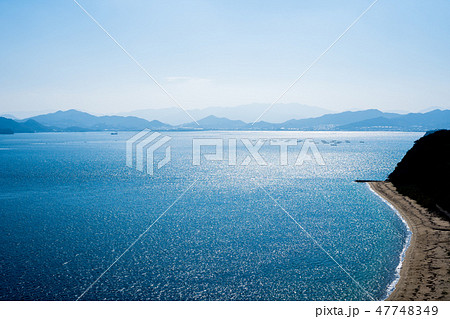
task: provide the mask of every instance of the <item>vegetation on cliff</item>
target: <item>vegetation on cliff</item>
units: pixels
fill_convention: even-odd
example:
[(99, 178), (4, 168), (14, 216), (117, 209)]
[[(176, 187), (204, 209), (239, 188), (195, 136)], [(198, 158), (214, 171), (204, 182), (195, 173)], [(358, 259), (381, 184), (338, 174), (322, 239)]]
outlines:
[(415, 142), (414, 146), (408, 151), (404, 157), (398, 164), (394, 171), (389, 175), (388, 180), (394, 184), (399, 192), (414, 199), (422, 205), (434, 211), (440, 211), (444, 210), (450, 212), (450, 130), (439, 130), (430, 132)]

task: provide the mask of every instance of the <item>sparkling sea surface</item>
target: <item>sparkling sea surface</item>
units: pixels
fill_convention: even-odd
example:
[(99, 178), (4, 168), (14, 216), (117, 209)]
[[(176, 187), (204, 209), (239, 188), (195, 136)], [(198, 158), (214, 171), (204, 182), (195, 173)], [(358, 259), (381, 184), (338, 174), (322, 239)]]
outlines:
[[(0, 300), (76, 300), (163, 212), (167, 211), (83, 296), (82, 300), (364, 300), (385, 298), (387, 290), (396, 277), (396, 271), (407, 236), (407, 229), (396, 213), (364, 184), (354, 183), (355, 179), (384, 179), (423, 133), (377, 132), (163, 132), (171, 138), (172, 161), (150, 176), (126, 166), (126, 140), (137, 132), (119, 132), (118, 136), (106, 132), (84, 133), (47, 133), (0, 135)], [(229, 139), (238, 139), (237, 166), (229, 166), (227, 146), (224, 151), (224, 161), (207, 161), (202, 155), (200, 167), (192, 164), (192, 138), (222, 138), (226, 147)], [(260, 153), (269, 165), (261, 167), (253, 161), (247, 166), (240, 165), (248, 153), (240, 138), (267, 139)], [(305, 138), (314, 139), (326, 165), (321, 167), (311, 159), (300, 166), (293, 165)], [(300, 145), (289, 147), (289, 166), (279, 166), (279, 147), (269, 145), (269, 140), (298, 139)], [(161, 159), (164, 155), (163, 147), (154, 157)], [(210, 147), (204, 147), (204, 153), (212, 151)]]

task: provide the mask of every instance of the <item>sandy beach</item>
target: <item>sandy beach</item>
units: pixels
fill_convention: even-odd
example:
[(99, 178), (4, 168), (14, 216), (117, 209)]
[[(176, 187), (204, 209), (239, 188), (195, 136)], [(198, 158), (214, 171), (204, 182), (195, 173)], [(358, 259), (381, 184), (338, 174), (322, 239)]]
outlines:
[(368, 182), (371, 189), (388, 201), (394, 206), (407, 222), (412, 232), (411, 242), (406, 254), (400, 273), (400, 279), (391, 295), (386, 300), (415, 300), (419, 301), (432, 300), (450, 300), (450, 222), (430, 212), (410, 198), (399, 194), (393, 184), (388, 182)]

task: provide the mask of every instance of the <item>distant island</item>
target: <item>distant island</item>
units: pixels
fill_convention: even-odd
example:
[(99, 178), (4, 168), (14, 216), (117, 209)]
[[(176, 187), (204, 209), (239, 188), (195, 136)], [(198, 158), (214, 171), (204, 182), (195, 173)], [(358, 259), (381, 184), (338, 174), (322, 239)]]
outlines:
[(381, 182), (372, 181), (368, 183), (373, 190), (393, 205), (406, 221), (412, 232), (411, 242), (401, 269), (400, 279), (393, 293), (389, 296), (388, 300), (450, 300), (450, 282), (447, 278), (450, 274), (450, 217), (449, 213), (450, 175), (450, 130), (438, 130), (426, 134), (416, 142), (389, 176), (387, 181)]
[(224, 117), (208, 116), (197, 121), (178, 125), (170, 125), (157, 120), (148, 120), (134, 116), (98, 116), (72, 109), (67, 111), (60, 111), (36, 116), (22, 120), (0, 117), (0, 134), (43, 132), (78, 132), (101, 131), (137, 131), (147, 129), (162, 131), (234, 130), (243, 131), (247, 130), (258, 131), (262, 130), (275, 131), (414, 131), (423, 132), (441, 128), (450, 129), (450, 110), (435, 110), (425, 113), (411, 113), (407, 114), (387, 113), (374, 109), (327, 114), (316, 117), (301, 119), (293, 119), (280, 123), (273, 123), (260, 121), (253, 124), (238, 120), (232, 120)]

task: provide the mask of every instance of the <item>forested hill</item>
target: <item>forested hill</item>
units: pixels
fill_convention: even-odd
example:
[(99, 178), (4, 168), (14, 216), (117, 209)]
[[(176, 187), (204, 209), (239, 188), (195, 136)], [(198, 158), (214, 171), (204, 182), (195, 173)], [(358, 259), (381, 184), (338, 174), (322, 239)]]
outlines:
[(416, 200), (421, 204), (433, 210), (438, 210), (437, 206), (450, 213), (450, 130), (437, 130), (439, 131), (429, 132), (424, 136), (415, 142), (414, 146), (408, 151), (404, 157), (398, 164), (394, 171), (389, 175), (388, 180), (394, 184), (401, 193), (410, 197)]

